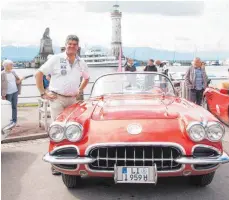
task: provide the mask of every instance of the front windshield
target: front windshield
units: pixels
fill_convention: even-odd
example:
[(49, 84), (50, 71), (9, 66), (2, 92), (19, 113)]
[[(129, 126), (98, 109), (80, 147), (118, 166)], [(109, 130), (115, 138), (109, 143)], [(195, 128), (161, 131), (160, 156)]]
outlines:
[(174, 88), (173, 88), (172, 84), (169, 79), (169, 78), (161, 74), (155, 73), (115, 73), (113, 74), (105, 75), (97, 79), (97, 80), (92, 88), (91, 97), (101, 96), (102, 95), (125, 94), (145, 94), (164, 95), (175, 96)]

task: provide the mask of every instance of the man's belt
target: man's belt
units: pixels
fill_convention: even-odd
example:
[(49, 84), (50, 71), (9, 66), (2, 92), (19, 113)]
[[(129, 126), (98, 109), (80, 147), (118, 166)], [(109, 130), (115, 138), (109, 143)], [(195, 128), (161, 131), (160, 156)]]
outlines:
[(53, 91), (50, 91), (53, 93), (57, 95), (70, 98), (70, 97), (74, 97), (76, 96), (71, 96), (63, 95)]

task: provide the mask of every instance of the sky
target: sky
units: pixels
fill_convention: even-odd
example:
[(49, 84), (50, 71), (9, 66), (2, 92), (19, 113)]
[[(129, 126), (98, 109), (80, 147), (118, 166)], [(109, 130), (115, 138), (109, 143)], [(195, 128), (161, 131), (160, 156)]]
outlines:
[(100, 45), (109, 48), (111, 43), (112, 23), (110, 13), (114, 4), (119, 3), (122, 14), (122, 19), (121, 23), (122, 29), (122, 42), (124, 47), (149, 47), (180, 51), (192, 51), (196, 50), (200, 51), (225, 50), (229, 50), (229, 1), (225, 0), (179, 1), (77, 1), (73, 0), (59, 1), (15, 0), (2, 1), (1, 12), (1, 46), (12, 45), (20, 46), (35, 45), (39, 46), (43, 34), (46, 27), (50, 27), (50, 35), (54, 46), (63, 46), (67, 35), (70, 34), (76, 34), (80, 39), (80, 46), (85, 47), (92, 45)]

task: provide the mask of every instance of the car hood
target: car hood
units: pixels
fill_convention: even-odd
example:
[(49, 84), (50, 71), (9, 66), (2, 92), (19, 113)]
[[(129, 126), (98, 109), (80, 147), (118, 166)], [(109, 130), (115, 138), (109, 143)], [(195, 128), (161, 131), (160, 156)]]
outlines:
[[(93, 112), (92, 117), (93, 120), (123, 120), (144, 119), (162, 119), (175, 118), (179, 117), (178, 112), (169, 112), (168, 114), (168, 108), (167, 103), (169, 102), (164, 102), (159, 98), (154, 98), (152, 99), (108, 99), (105, 101), (100, 101), (97, 105)], [(174, 102), (174, 99), (169, 99)]]
[(186, 124), (192, 121), (201, 121), (208, 120), (217, 121), (217, 119), (209, 112), (200, 106), (199, 106), (184, 99), (173, 97), (161, 98), (163, 97), (143, 98), (132, 98), (110, 98), (93, 100), (89, 100), (84, 102), (80, 104), (76, 104), (69, 107), (58, 117), (57, 121), (77, 121), (80, 123), (85, 124), (83, 122), (93, 120), (93, 121), (126, 120), (165, 119), (180, 119), (186, 122)]
[[(57, 121), (68, 122), (76, 121), (83, 125), (84, 129), (84, 139), (79, 143), (85, 147), (91, 144), (97, 143), (122, 142), (153, 142), (155, 141), (174, 142), (185, 145), (190, 145), (190, 150), (193, 143), (188, 137), (186, 133), (186, 129), (189, 123), (195, 121), (201, 122), (205, 120), (214, 121), (218, 120), (210, 113), (203, 108), (185, 100), (180, 98), (172, 97), (174, 98), (163, 99), (159, 98), (145, 99), (100, 99), (89, 100), (83, 103), (74, 105), (68, 108), (59, 116)], [(132, 124), (139, 124), (142, 128), (141, 133), (137, 134), (132, 134), (128, 132), (128, 126)], [(69, 140), (64, 143), (70, 144)]]

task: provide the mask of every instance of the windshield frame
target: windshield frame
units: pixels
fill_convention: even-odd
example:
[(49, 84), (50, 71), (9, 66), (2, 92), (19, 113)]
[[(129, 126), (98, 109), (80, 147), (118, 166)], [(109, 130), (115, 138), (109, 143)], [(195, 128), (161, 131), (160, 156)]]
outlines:
[[(102, 94), (98, 96), (92, 96), (92, 92), (97, 81), (102, 78), (106, 76), (116, 75), (120, 75), (135, 74), (142, 74), (140, 75), (149, 74), (160, 75), (169, 80), (167, 81), (170, 82), (171, 85), (173, 90), (174, 96), (176, 96), (176, 91), (172, 82), (169, 77), (164, 74), (156, 72), (116, 72), (114, 73), (110, 73), (102, 75), (95, 80), (93, 86), (92, 86), (89, 98), (95, 98), (103, 96), (105, 96), (108, 94)], [(168, 96), (170, 95), (165, 95)], [(114, 94), (115, 96), (115, 93)], [(137, 96), (137, 93), (136, 94)]]

